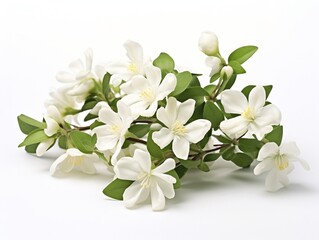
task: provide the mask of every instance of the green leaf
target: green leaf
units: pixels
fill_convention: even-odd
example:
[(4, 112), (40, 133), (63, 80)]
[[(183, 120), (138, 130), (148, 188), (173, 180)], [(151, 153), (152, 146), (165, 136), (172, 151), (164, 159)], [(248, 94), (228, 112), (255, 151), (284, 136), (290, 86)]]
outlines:
[(163, 76), (162, 77), (168, 73), (173, 72), (175, 67), (175, 64), (173, 59), (166, 53), (163, 52), (153, 61), (153, 65), (160, 68), (162, 71)]
[(251, 139), (241, 138), (240, 140), (239, 138), (239, 142), (238, 146), (241, 151), (246, 152), (258, 152), (263, 145), (263, 143), (256, 139)]
[(204, 172), (209, 172), (210, 170), (209, 166), (205, 163), (203, 161), (198, 167), (198, 169)]
[(227, 160), (231, 160), (233, 159), (235, 155), (234, 150), (235, 152), (235, 146), (229, 146), (231, 147), (227, 147), (224, 151), (223, 149), (222, 154), (223, 159)]
[(217, 160), (220, 156), (220, 154), (218, 153), (211, 153), (213, 154), (208, 154), (205, 156), (203, 161), (206, 162), (211, 162)]
[(145, 136), (150, 130), (150, 125), (146, 124), (137, 124), (132, 126), (127, 130), (132, 133), (136, 136), (140, 138)]
[(61, 135), (58, 140), (58, 146), (63, 149), (67, 149), (67, 136), (63, 135)]
[(171, 94), (170, 92), (170, 96), (175, 96), (183, 92), (189, 85), (190, 84), (193, 77), (191, 73), (187, 71), (181, 73), (178, 73), (176, 76), (177, 80), (177, 84), (174, 91)]
[(258, 47), (254, 46), (244, 46), (237, 49), (230, 54), (228, 58), (228, 62), (235, 61), (236, 61), (241, 64), (248, 60), (258, 49)]
[(228, 144), (232, 143), (232, 140), (226, 137), (227, 136), (217, 135), (213, 135), (219, 142)]
[(208, 100), (205, 104), (204, 108), (203, 117), (211, 122), (213, 128), (216, 130), (219, 128), (220, 123), (224, 120), (224, 116), (222, 112), (213, 102), (209, 101)]
[(103, 193), (107, 196), (111, 198), (119, 200), (123, 200), (123, 196), (124, 192), (133, 182), (134, 181), (126, 180), (116, 179), (114, 180), (104, 188)]
[(100, 122), (97, 120), (95, 121), (90, 125), (90, 129), (92, 130), (97, 127), (99, 126), (106, 125), (104, 123)]
[(97, 101), (93, 99), (90, 99), (86, 101), (85, 102), (82, 107), (81, 110), (81, 111), (85, 111), (88, 110), (93, 109), (98, 102)]
[(205, 104), (204, 102), (200, 104), (201, 105), (196, 106), (193, 114), (189, 121), (190, 122), (194, 121), (198, 119), (202, 119), (203, 117), (203, 111)]
[[(248, 99), (250, 93), (253, 88), (257, 86), (255, 85), (248, 85), (250, 86), (246, 86), (242, 91), (242, 92), (247, 98)], [(273, 87), (272, 85), (265, 85), (267, 86), (263, 86), (265, 90), (266, 94), (266, 99), (267, 99)]]
[[(182, 93), (178, 96), (177, 95), (177, 100), (183, 102), (191, 98), (197, 100), (196, 98), (200, 97), (209, 96), (209, 94), (206, 90), (201, 87), (197, 87), (199, 86), (195, 87), (190, 87), (188, 88)], [(196, 103), (200, 104), (199, 102)]]
[[(180, 165), (176, 167), (175, 170), (178, 175), (180, 179), (187, 173), (188, 169), (181, 165)], [(183, 161), (182, 159), (181, 161)]]
[(180, 162), (184, 167), (189, 169), (198, 167), (198, 165), (202, 162), (199, 160), (181, 160)]
[(111, 76), (109, 73), (106, 73), (103, 78), (102, 86), (102, 90), (104, 95), (107, 99), (108, 96), (108, 92), (109, 94), (110, 89), (109, 85)]
[(25, 146), (25, 151), (29, 153), (36, 153), (36, 150), (39, 144), (40, 143), (38, 143), (34, 144)]
[(86, 133), (78, 131), (75, 131), (70, 133), (70, 138), (74, 146), (75, 147), (80, 151), (83, 153), (87, 154), (91, 154), (94, 150), (95, 143), (93, 137)]
[(181, 184), (181, 182), (179, 176), (176, 172), (175, 170), (172, 170), (166, 173), (167, 174), (175, 178), (176, 180), (176, 184), (175, 182), (174, 187), (175, 189), (180, 188)]
[(279, 146), (281, 144), (283, 135), (283, 126), (279, 125), (277, 126), (275, 126), (271, 132), (265, 135), (265, 137), (268, 141), (273, 142), (274, 142)]
[(193, 75), (192, 79), (188, 87), (200, 87), (201, 85), (199, 80), (197, 76)]
[(212, 94), (216, 88), (216, 85), (212, 84), (210, 85), (208, 85), (203, 88), (208, 92), (209, 95), (213, 95)]
[(156, 158), (163, 158), (163, 150), (153, 141), (152, 137), (153, 131), (151, 131), (148, 136), (147, 143), (147, 149), (151, 156), (155, 157)]
[(43, 141), (49, 139), (49, 137), (43, 132), (45, 131), (41, 129), (37, 129), (33, 131), (24, 139), (24, 140), (18, 147), (26, 146), (31, 145), (42, 142)]
[(232, 162), (238, 166), (241, 167), (245, 168), (250, 166), (253, 161), (253, 158), (246, 154), (242, 153), (236, 153), (234, 157), (234, 158), (231, 159)]
[(241, 74), (246, 73), (246, 70), (242, 67), (240, 63), (236, 61), (232, 61), (227, 64), (232, 67), (235, 74)]
[(210, 78), (210, 83), (212, 83), (219, 79), (220, 77), (220, 72), (219, 72), (215, 74)]
[(19, 126), (21, 131), (25, 134), (28, 134), (37, 129), (44, 129), (46, 126), (47, 125), (43, 122), (38, 121), (34, 119), (23, 114), (22, 114), (17, 117)]
[(237, 76), (236, 74), (233, 74), (227, 82), (226, 86), (225, 86), (224, 90), (229, 89), (232, 87), (236, 80)]

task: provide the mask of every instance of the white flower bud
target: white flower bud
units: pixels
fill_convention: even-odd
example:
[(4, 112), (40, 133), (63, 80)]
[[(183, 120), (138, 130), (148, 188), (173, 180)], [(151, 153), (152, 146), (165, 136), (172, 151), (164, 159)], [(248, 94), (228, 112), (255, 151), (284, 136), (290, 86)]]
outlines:
[(207, 66), (211, 68), (211, 70), (210, 77), (214, 75), (220, 71), (222, 67), (223, 66), (221, 61), (220, 58), (216, 57), (207, 57), (205, 62)]
[(216, 56), (219, 52), (218, 43), (218, 39), (216, 35), (212, 32), (203, 32), (200, 37), (198, 42), (199, 48), (202, 52), (209, 56)]
[(233, 71), (232, 67), (228, 66), (224, 66), (226, 67), (223, 67), (220, 73), (220, 75), (223, 79), (224, 74), (226, 74), (227, 79), (231, 79), (229, 78), (233, 75)]

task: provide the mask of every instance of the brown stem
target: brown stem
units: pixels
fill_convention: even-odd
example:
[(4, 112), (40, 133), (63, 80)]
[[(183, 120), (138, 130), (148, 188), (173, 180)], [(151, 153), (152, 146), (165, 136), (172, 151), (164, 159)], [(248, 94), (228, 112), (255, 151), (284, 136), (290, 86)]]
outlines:
[(140, 143), (145, 144), (147, 144), (147, 142), (143, 140), (131, 137), (127, 138), (126, 140)]

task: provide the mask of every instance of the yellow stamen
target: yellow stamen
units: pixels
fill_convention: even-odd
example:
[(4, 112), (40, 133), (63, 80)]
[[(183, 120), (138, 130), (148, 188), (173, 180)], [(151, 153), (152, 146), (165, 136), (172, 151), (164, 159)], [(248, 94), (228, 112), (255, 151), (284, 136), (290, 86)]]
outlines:
[(154, 101), (155, 97), (153, 92), (150, 89), (147, 89), (143, 90), (140, 94), (140, 98), (144, 100), (145, 102), (152, 103)]
[(185, 126), (184, 126), (178, 121), (177, 121), (173, 124), (172, 129), (173, 134), (181, 136), (184, 136), (185, 135), (187, 130), (186, 130)]
[(278, 153), (279, 154), (275, 156), (275, 163), (277, 168), (282, 171), (282, 170), (286, 169), (289, 165), (289, 162), (287, 156), (283, 154), (282, 155)]
[(151, 174), (149, 173), (144, 173), (142, 174), (138, 177), (138, 181), (140, 181), (140, 185), (144, 188), (149, 188), (151, 183)]
[(129, 63), (128, 70), (134, 73), (138, 73), (138, 69), (136, 64), (135, 63), (131, 63), (130, 65)]
[(80, 166), (82, 163), (84, 159), (84, 157), (82, 156), (74, 156), (73, 158), (72, 156), (72, 161), (75, 167), (76, 166)]
[(254, 113), (253, 112), (249, 106), (242, 114), (243, 117), (247, 119), (247, 120), (251, 122), (252, 121), (255, 119)]

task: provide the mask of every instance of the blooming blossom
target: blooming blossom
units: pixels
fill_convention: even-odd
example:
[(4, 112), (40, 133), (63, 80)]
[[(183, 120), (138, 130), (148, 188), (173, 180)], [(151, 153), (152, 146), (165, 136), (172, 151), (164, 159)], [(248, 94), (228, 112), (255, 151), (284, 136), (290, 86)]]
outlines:
[(175, 168), (175, 161), (171, 158), (167, 159), (159, 166), (153, 169), (150, 155), (148, 152), (137, 149), (134, 153), (133, 157), (124, 157), (120, 159), (114, 167), (114, 171), (119, 179), (135, 181), (124, 191), (123, 198), (123, 202), (126, 207), (130, 208), (146, 200), (147, 200), (150, 196), (153, 210), (162, 210), (165, 206), (165, 197), (172, 199), (175, 195), (173, 184), (176, 183), (176, 179), (166, 173)]
[(238, 116), (221, 122), (220, 126), (221, 130), (229, 136), (234, 138), (238, 138), (247, 132), (249, 134), (255, 134), (259, 140), (266, 134), (273, 130), (272, 125), (278, 125), (281, 120), (281, 114), (279, 110), (275, 105), (271, 104), (265, 106), (266, 98), (265, 88), (257, 86), (251, 90), (248, 101), (243, 93), (238, 91), (232, 90), (225, 90), (221, 95), (221, 101), (226, 113), (241, 114)]
[(59, 171), (67, 173), (74, 169), (74, 168), (78, 168), (81, 171), (88, 174), (94, 174), (96, 173), (96, 169), (94, 165), (94, 161), (95, 157), (94, 155), (84, 154), (77, 149), (75, 148), (70, 148), (53, 163), (50, 168), (50, 172), (53, 176), (57, 171)]
[(112, 63), (107, 66), (107, 70), (111, 75), (112, 73), (111, 81), (114, 86), (119, 86), (122, 80), (127, 81), (131, 80), (133, 76), (140, 75), (145, 75), (145, 66), (149, 65), (151, 63), (150, 59), (146, 59), (144, 56), (142, 46), (136, 42), (132, 41), (126, 41), (124, 45), (125, 48), (127, 52), (127, 56), (130, 60), (127, 62), (122, 62)]
[(207, 57), (205, 61), (206, 65), (211, 68), (210, 77), (211, 77), (217, 73), (220, 72), (220, 71), (223, 66), (223, 65), (220, 58), (212, 56), (213, 57)]
[(151, 65), (145, 69), (146, 77), (140, 75), (138, 76), (134, 76), (129, 84), (124, 84), (121, 86), (121, 90), (128, 95), (125, 95), (121, 100), (131, 107), (133, 115), (139, 115), (147, 117), (153, 116), (157, 109), (158, 105), (158, 101), (162, 100), (175, 89), (177, 80), (175, 75), (170, 73), (166, 75), (161, 83), (161, 70), (158, 68)]
[(171, 97), (167, 100), (167, 104), (165, 108), (161, 107), (157, 112), (157, 116), (158, 120), (162, 122), (166, 127), (164, 127), (158, 131), (153, 133), (152, 137), (155, 143), (162, 148), (166, 147), (170, 143), (173, 141), (172, 149), (174, 153), (178, 158), (186, 160), (188, 156), (190, 148), (190, 144), (199, 142), (209, 130), (211, 126), (210, 120), (199, 119), (187, 124), (186, 123), (191, 117), (194, 111), (195, 107), (195, 100), (190, 99), (182, 103), (178, 102), (175, 98)]
[(105, 107), (100, 110), (98, 117), (101, 122), (105, 123), (105, 125), (99, 126), (93, 129), (93, 132), (97, 134), (97, 140), (96, 147), (101, 151), (105, 151), (115, 149), (114, 153), (111, 160), (113, 165), (116, 161), (117, 155), (118, 155), (125, 140), (125, 135), (127, 131), (134, 119), (133, 119), (130, 108), (126, 104), (121, 101), (117, 102), (118, 113), (114, 112), (111, 108)]
[(309, 165), (303, 160), (299, 159), (300, 152), (296, 144), (293, 142), (283, 144), (280, 146), (273, 142), (269, 142), (264, 145), (260, 150), (257, 159), (260, 163), (255, 167), (254, 172), (257, 175), (269, 171), (269, 172), (266, 178), (265, 184), (267, 191), (276, 191), (285, 186), (289, 184), (289, 180), (287, 176), (294, 168), (293, 161), (299, 161), (306, 170), (309, 170)]
[(81, 98), (85, 97), (94, 85), (93, 79), (97, 78), (92, 72), (92, 67), (93, 53), (91, 49), (87, 49), (84, 53), (85, 57), (85, 63), (80, 58), (74, 61), (69, 64), (69, 71), (61, 71), (57, 73), (56, 78), (58, 81), (64, 83), (66, 88), (68, 89), (67, 93), (73, 96), (77, 96)]
[[(44, 133), (49, 137), (51, 137), (56, 134), (59, 130), (60, 128), (60, 124), (63, 124), (64, 121), (60, 113), (56, 107), (52, 105), (47, 108), (47, 112), (44, 116), (44, 117), (46, 124), (46, 128), (44, 129)], [(54, 138), (50, 138), (46, 140), (41, 142), (38, 146), (36, 150), (36, 155), (38, 156), (42, 156), (50, 147), (54, 142)]]

